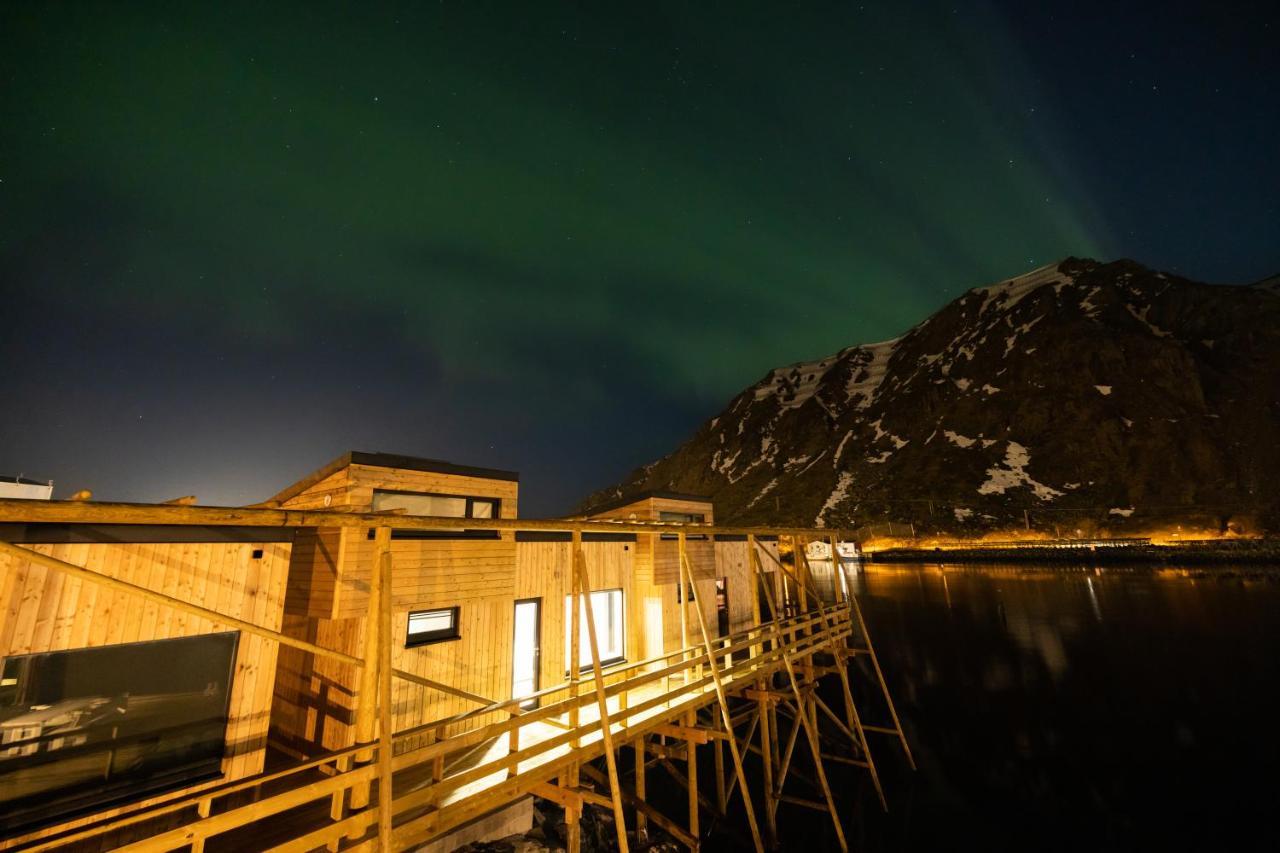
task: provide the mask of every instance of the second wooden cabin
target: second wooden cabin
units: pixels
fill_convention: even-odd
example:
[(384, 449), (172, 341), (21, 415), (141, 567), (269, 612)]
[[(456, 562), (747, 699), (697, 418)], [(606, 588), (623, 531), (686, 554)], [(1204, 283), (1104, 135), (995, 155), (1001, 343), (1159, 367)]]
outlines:
[[(393, 531), (393, 667), (493, 701), (526, 696), (566, 681), (573, 564), (568, 532), (456, 530), (444, 532)], [(652, 534), (587, 533), (582, 536), (601, 657), (607, 670), (702, 643), (696, 616), (683, 606), (677, 533), (659, 530)], [(346, 510), (479, 519), (518, 517), (518, 474), (411, 457), (351, 452), (275, 496), (281, 508)], [(294, 546), (283, 617), (284, 633), (357, 656), (362, 654), (374, 544), (373, 528), (300, 530)], [(354, 743), (356, 668), (286, 648), (281, 654), (271, 728), (274, 745), (299, 758)], [(686, 549), (695, 584), (690, 601), (700, 607), (711, 635), (722, 636), (752, 624), (754, 589), (745, 540), (688, 533)], [(673, 523), (714, 523), (714, 508), (708, 498), (652, 491), (600, 508), (591, 518)], [(475, 709), (479, 703), (396, 679), (393, 729), (399, 731)], [(584, 637), (580, 645), (580, 667), (590, 667), (590, 649)], [(777, 558), (777, 542), (760, 543)]]

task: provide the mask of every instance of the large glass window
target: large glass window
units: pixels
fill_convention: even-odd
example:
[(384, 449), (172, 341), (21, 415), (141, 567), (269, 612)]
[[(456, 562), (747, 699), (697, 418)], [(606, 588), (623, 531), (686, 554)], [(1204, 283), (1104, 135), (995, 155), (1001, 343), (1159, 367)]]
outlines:
[(0, 837), (63, 816), (138, 799), (221, 775), (238, 632), (225, 633), (6, 657), (0, 665)]
[[(621, 589), (593, 591), (589, 597), (597, 638), (601, 663), (607, 665), (625, 660), (624, 638), (623, 593)], [(583, 669), (591, 667), (592, 661), (585, 606), (584, 602), (580, 611), (579, 644), (579, 668)], [(571, 660), (571, 626), (573, 601), (576, 596), (565, 596), (565, 661)]]
[(403, 510), (407, 515), (444, 517), (489, 519), (498, 517), (499, 500), (494, 498), (374, 490), (372, 508), (374, 512), (390, 510)]

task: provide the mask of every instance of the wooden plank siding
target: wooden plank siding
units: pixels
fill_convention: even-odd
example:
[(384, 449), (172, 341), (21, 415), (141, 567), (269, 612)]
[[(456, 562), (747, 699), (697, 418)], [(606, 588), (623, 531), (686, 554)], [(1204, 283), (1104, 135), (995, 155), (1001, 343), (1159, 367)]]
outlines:
[[(541, 618), (540, 633), (541, 657), (539, 670), (540, 686), (545, 689), (567, 680), (568, 662), (565, 653), (565, 638), (571, 629), (565, 619), (566, 596), (572, 593), (571, 543), (567, 541), (543, 542), (517, 542), (516, 561), (516, 580), (511, 608), (516, 600), (541, 598)], [(587, 540), (582, 545), (592, 590), (622, 589), (624, 598), (624, 654), (628, 661), (645, 660), (645, 647), (632, 612), (635, 542)], [(502, 698), (510, 695), (510, 660), (508, 655), (507, 686)], [(584, 622), (580, 627), (583, 647), (586, 647), (586, 626)]]
[[(0, 589), (6, 606), (0, 612), (0, 657), (196, 636), (230, 630), (224, 625), (147, 600), (126, 591), (114, 590), (0, 553)], [(217, 542), (91, 543), (29, 545), (35, 551), (275, 630), (280, 630), (291, 546), (282, 542), (233, 543)], [(260, 772), (263, 766), (279, 643), (241, 632), (234, 661), (222, 779), (185, 790), (234, 780)], [(130, 811), (178, 795), (172, 792), (60, 824), (59, 829)], [(0, 843), (0, 850), (42, 835), (38, 832), (15, 836)]]
[[(679, 589), (680, 568), (678, 542), (674, 534), (639, 534), (636, 545), (634, 589), (630, 609), (636, 644), (644, 646), (644, 660), (682, 647)], [(714, 634), (717, 629), (715, 579), (722, 576), (717, 565), (717, 550), (714, 541), (690, 534), (686, 542), (686, 551), (694, 579), (696, 604), (701, 608), (709, 630)], [(702, 515), (707, 523), (714, 523), (714, 507), (710, 501), (656, 496), (650, 496), (594, 514), (592, 518), (610, 518), (657, 521), (667, 512)], [(696, 617), (691, 608), (687, 614), (686, 634), (690, 645), (702, 642)]]
[[(441, 537), (392, 539), (392, 664), (395, 668), (496, 700), (510, 697), (516, 552), (515, 534), (508, 532), (493, 538)], [(363, 655), (363, 636), (374, 550), (371, 529), (318, 530), (313, 539), (302, 537), (290, 573), (286, 633), (358, 656)], [(354, 710), (358, 681), (357, 668), (286, 649), (278, 680), (271, 728), (275, 744), (299, 757), (354, 743)], [(375, 489), (498, 499), (500, 518), (516, 518), (519, 485), (516, 481), (352, 463), (318, 480), (281, 504), (287, 508), (323, 508), (371, 511)], [(393, 728), (398, 731), (474, 709), (475, 703), (396, 678), (393, 684)], [(459, 639), (405, 647), (410, 611), (459, 607)], [(471, 727), (494, 721), (487, 718), (472, 721)], [(407, 740), (400, 748), (410, 748), (419, 744)]]

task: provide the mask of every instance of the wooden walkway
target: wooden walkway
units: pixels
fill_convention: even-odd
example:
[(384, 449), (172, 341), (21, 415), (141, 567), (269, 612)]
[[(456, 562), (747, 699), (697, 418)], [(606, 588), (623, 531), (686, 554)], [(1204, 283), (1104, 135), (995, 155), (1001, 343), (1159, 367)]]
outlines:
[[(866, 732), (892, 734), (911, 757), (856, 601), (843, 594), (846, 583), (834, 583), (834, 600), (821, 600), (804, 550), (808, 541), (828, 540), (835, 552), (836, 536), (828, 531), (790, 531), (793, 558), (788, 565), (764, 552), (775, 564), (766, 571), (754, 539), (758, 529), (715, 528), (709, 525), (662, 525), (678, 532), (682, 582), (692, 587), (694, 576), (685, 552), (686, 526), (703, 534), (745, 532), (752, 569), (766, 601), (753, 601), (753, 627), (714, 639), (696, 606), (697, 624), (681, 624), (686, 647), (645, 661), (601, 667), (591, 608), (573, 607), (569, 661), (595, 660), (587, 670), (571, 663), (568, 681), (526, 697), (493, 702), (390, 666), (390, 527), (449, 528), (452, 520), (332, 513), (170, 507), (91, 509), (89, 520), (135, 523), (284, 524), (378, 526), (380, 547), (371, 581), (369, 617), (382, 623), (365, 657), (341, 654), (137, 585), (1, 542), (0, 550), (71, 576), (125, 590), (260, 636), (360, 667), (372, 683), (364, 710), (379, 721), (375, 736), (352, 747), (187, 795), (120, 817), (57, 833), (12, 849), (28, 850), (79, 849), (143, 851), (249, 849), (287, 851), (412, 849), (531, 794), (564, 805), (571, 851), (577, 848), (578, 817), (588, 805), (612, 812), (620, 851), (628, 851), (627, 831), (657, 824), (692, 850), (700, 845), (699, 812), (706, 807), (723, 814), (735, 792), (741, 799), (757, 851), (776, 840), (777, 804), (786, 802), (825, 810), (844, 849), (844, 832), (823, 767), (827, 758), (865, 767), (880, 790)], [(480, 707), (404, 731), (392, 732), (390, 702), (393, 677), (464, 697)], [(581, 544), (583, 530), (653, 530), (642, 522), (465, 520), (469, 528), (568, 530), (572, 534), (575, 594), (585, 600), (591, 591)], [(670, 771), (672, 759), (682, 760), (689, 807), (686, 822), (663, 815), (646, 802), (644, 767), (656, 760)], [(855, 655), (869, 655), (893, 725), (863, 726), (849, 687), (848, 663)], [(786, 791), (797, 743), (807, 743), (815, 774), (807, 798)], [(715, 802), (700, 793), (696, 756), (699, 745), (715, 749)], [(845, 700), (843, 713), (827, 706), (814, 689), (819, 679), (838, 675)], [(761, 759), (763, 790), (752, 793), (742, 764), (748, 751)], [(635, 753), (635, 780), (630, 790), (621, 786), (618, 768), (625, 746)], [(833, 755), (820, 720), (845, 737), (845, 755)], [(782, 616), (783, 591), (795, 613)], [(519, 705), (535, 697), (541, 706), (525, 711)], [(698, 711), (710, 709), (712, 722), (699, 721)], [(0, 500), (0, 521), (13, 509)], [(733, 769), (722, 760), (727, 746)]]

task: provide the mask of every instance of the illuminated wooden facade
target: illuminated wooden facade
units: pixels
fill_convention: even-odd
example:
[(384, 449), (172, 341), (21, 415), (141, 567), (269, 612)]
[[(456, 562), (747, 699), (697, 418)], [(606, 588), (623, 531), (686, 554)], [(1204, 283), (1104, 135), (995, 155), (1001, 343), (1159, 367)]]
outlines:
[[(776, 811), (783, 801), (823, 808), (844, 840), (826, 781), (817, 725), (834, 725), (849, 742), (844, 760), (874, 771), (865, 731), (889, 733), (907, 748), (890, 701), (891, 725), (863, 727), (848, 687), (847, 663), (860, 654), (874, 656), (856, 604), (833, 583), (822, 596), (804, 544), (838, 539), (834, 531), (716, 527), (711, 504), (695, 496), (645, 495), (579, 519), (520, 520), (515, 474), (405, 457), (353, 453), (342, 457), (264, 504), (244, 509), (0, 500), (0, 524), (79, 530), (212, 529), (253, 542), (183, 543), (187, 550), (146, 551), (140, 544), (40, 544), (0, 535), (0, 578), (6, 594), (5, 653), (123, 641), (120, 633), (90, 637), (74, 616), (151, 624), (156, 636), (239, 631), (239, 653), (232, 683), (233, 707), (222, 778), (61, 822), (0, 843), (25, 849), (214, 849), (410, 849), (534, 795), (565, 806), (572, 849), (582, 808), (605, 808), (630, 829), (656, 825), (696, 849), (706, 811), (723, 812), (734, 793), (743, 799), (757, 848), (776, 836)], [(687, 817), (675, 820), (646, 803), (645, 778), (658, 763), (690, 791)], [(808, 799), (788, 792), (790, 754), (808, 743), (820, 777)], [(844, 683), (845, 708), (827, 708), (812, 688), (831, 674)], [(699, 784), (696, 757), (700, 744), (715, 753), (714, 785)], [(273, 761), (264, 774), (262, 760), (268, 720)], [(143, 548), (126, 570), (115, 554)], [(172, 577), (160, 567), (170, 562), (185, 569)], [(209, 580), (230, 577), (228, 591)]]

